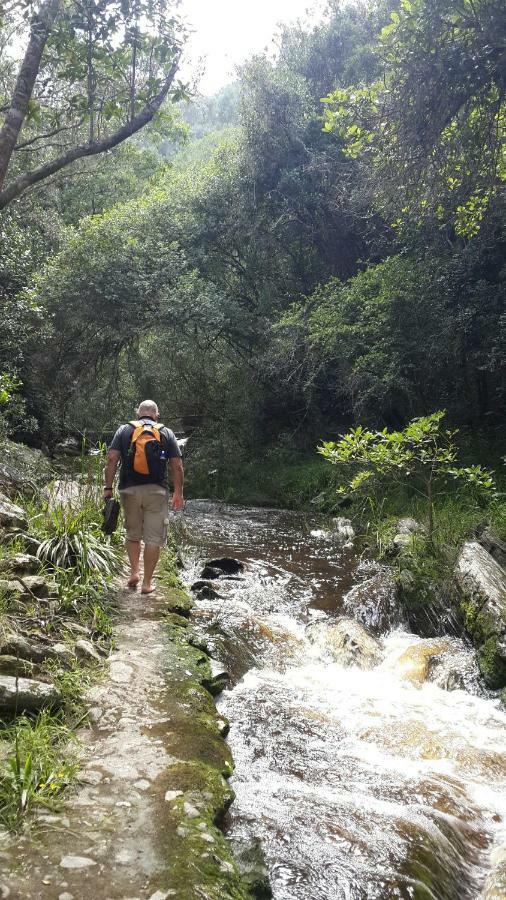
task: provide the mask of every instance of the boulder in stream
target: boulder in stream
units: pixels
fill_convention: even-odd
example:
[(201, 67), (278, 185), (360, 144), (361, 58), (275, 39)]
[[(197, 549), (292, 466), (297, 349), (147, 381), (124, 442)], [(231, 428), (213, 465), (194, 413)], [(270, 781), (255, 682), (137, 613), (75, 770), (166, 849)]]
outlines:
[(397, 660), (395, 666), (396, 673), (404, 680), (410, 681), (415, 684), (421, 684), (425, 682), (429, 675), (429, 665), (431, 658), (450, 650), (450, 643), (446, 640), (434, 640), (424, 639), (416, 642), (407, 647)]
[(200, 574), (200, 580), (213, 580), (222, 577), (223, 573), (221, 570), (206, 563)]
[(236, 575), (244, 570), (244, 563), (230, 556), (222, 556), (218, 559), (208, 559), (204, 564), (204, 573), (208, 570), (213, 574), (206, 575), (202, 574), (200, 578), (218, 578), (222, 575)]
[(461, 596), (461, 608), (464, 616), (465, 626), (478, 650), (478, 660), (481, 671), (489, 687), (499, 690), (506, 685), (506, 571), (478, 541), (471, 541), (466, 543), (462, 549), (456, 564), (455, 575)]
[(389, 569), (384, 568), (369, 578), (353, 587), (345, 596), (343, 600), (345, 612), (377, 635), (384, 634), (395, 628), (406, 624), (401, 601), (399, 586)]
[(457, 690), (463, 690), (480, 697), (484, 692), (484, 686), (478, 664), (475, 650), (469, 646), (465, 646), (464, 642), (451, 639), (449, 649), (429, 658), (429, 667), (428, 680), (444, 690), (450, 691)]
[(331, 539), (339, 543), (346, 544), (351, 542), (355, 536), (355, 532), (351, 520), (343, 517), (336, 517), (332, 519), (330, 533)]
[(61, 701), (61, 694), (54, 685), (31, 679), (21, 678), (5, 675), (0, 675), (0, 714), (20, 713), (23, 711), (36, 712), (43, 708), (58, 705)]
[(320, 646), (324, 652), (329, 653), (335, 660), (343, 665), (354, 665), (364, 669), (370, 669), (376, 666), (381, 661), (383, 653), (380, 642), (362, 625), (354, 619), (342, 618), (331, 623), (321, 622), (308, 626), (306, 633), (310, 641)]

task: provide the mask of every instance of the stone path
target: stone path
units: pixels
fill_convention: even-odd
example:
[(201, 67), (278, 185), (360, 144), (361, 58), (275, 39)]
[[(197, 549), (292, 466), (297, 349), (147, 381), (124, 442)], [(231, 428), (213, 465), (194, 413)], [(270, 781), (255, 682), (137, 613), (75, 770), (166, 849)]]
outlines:
[[(212, 791), (201, 791), (207, 782), (220, 781), (221, 802), (228, 802), (228, 789), (221, 773), (227, 774), (228, 751), (220, 735), (212, 699), (191, 677), (195, 673), (184, 665), (202, 665), (202, 654), (186, 646), (186, 653), (171, 639), (163, 617), (167, 601), (157, 593), (143, 598), (139, 593), (123, 592), (119, 595), (120, 620), (115, 633), (116, 651), (110, 656), (108, 677), (89, 692), (91, 727), (83, 732), (82, 784), (59, 815), (40, 814), (30, 833), (0, 843), (0, 897), (27, 900), (86, 900), (93, 900), (188, 898), (239, 896), (227, 884), (236, 878), (223, 837), (213, 826), (218, 804)], [(193, 712), (203, 720), (196, 730), (188, 721), (188, 706), (183, 699), (191, 694), (197, 701)], [(224, 880), (220, 888), (205, 888), (211, 870)], [(194, 876), (189, 881), (183, 871), (193, 868)]]

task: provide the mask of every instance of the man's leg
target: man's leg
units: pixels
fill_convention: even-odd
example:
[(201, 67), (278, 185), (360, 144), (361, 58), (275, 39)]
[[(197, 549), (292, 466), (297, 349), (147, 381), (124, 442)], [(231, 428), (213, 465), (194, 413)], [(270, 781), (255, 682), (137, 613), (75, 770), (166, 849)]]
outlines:
[(140, 550), (141, 546), (140, 541), (136, 541), (126, 540), (126, 548), (131, 570), (130, 576), (127, 583), (129, 587), (136, 587), (140, 579)]
[(143, 574), (142, 593), (151, 593), (153, 589), (152, 584), (153, 575), (160, 556), (160, 547), (153, 544), (144, 544), (143, 565), (144, 570)]
[(131, 570), (127, 585), (131, 588), (135, 588), (140, 580), (139, 572), (140, 564), (140, 551), (141, 547), (140, 543), (142, 535), (142, 511), (139, 493), (133, 488), (120, 490), (120, 497), (124, 513), (126, 530), (126, 548)]
[(156, 485), (148, 485), (145, 490), (143, 496), (143, 528), (144, 554), (143, 558), (144, 566), (144, 571), (142, 587), (142, 594), (151, 593), (153, 589), (152, 580), (155, 569), (159, 559), (161, 547), (165, 546), (167, 529), (168, 505), (168, 491), (163, 487)]

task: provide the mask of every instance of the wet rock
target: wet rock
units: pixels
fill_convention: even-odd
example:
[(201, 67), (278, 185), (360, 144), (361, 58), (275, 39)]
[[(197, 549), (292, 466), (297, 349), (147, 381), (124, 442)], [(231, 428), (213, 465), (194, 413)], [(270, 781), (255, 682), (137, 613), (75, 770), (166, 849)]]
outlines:
[(206, 561), (205, 565), (218, 570), (223, 574), (228, 575), (235, 575), (244, 570), (244, 563), (234, 558), (228, 557), (223, 557)]
[(201, 590), (205, 588), (212, 588), (212, 581), (200, 579), (196, 581), (191, 585), (191, 591), (196, 592)]
[(330, 537), (337, 542), (344, 543), (350, 542), (355, 536), (355, 532), (350, 519), (342, 517), (334, 517), (332, 521), (330, 532)]
[(464, 545), (457, 561), (455, 575), (461, 594), (461, 608), (464, 616), (465, 626), (478, 650), (478, 660), (481, 672), (490, 688), (500, 689), (506, 685), (506, 572), (486, 549), (475, 540)]
[(492, 871), (487, 878), (485, 884), (482, 894), (479, 896), (484, 900), (503, 900), (506, 896), (506, 843), (493, 850), (491, 855)]
[(270, 900), (273, 895), (269, 880), (268, 869), (261, 843), (258, 838), (253, 838), (251, 841), (240, 844), (236, 847), (235, 857), (239, 871), (251, 897), (257, 900)]
[(196, 592), (198, 598), (207, 600), (218, 599), (222, 596), (208, 584), (206, 584)]
[(405, 618), (402, 607), (399, 586), (388, 569), (384, 569), (368, 579), (352, 588), (345, 596), (343, 600), (345, 612), (351, 616), (375, 634), (385, 634), (394, 628), (405, 624)]
[(193, 605), (193, 601), (192, 599), (185, 590), (177, 589), (172, 589), (166, 597), (167, 611), (185, 619), (189, 618)]
[(382, 660), (382, 648), (380, 642), (359, 623), (353, 619), (341, 618), (336, 622), (329, 624), (321, 622), (308, 626), (306, 633), (309, 639), (331, 655), (335, 660), (343, 665), (355, 665), (364, 669), (371, 669)]
[(28, 523), (26, 513), (21, 507), (13, 503), (4, 495), (0, 493), (0, 526), (7, 529), (10, 528), (26, 528)]
[(227, 687), (230, 682), (230, 674), (223, 665), (223, 664), (216, 660), (211, 658), (209, 661), (210, 670), (211, 674), (209, 678), (204, 678), (202, 682), (203, 686), (214, 696), (218, 695), (222, 691)]
[(209, 565), (205, 565), (200, 574), (200, 579), (208, 580), (212, 579), (212, 580), (222, 577), (223, 573), (219, 568), (213, 567)]
[(456, 646), (452, 644), (448, 650), (430, 658), (428, 679), (442, 689), (450, 691), (457, 690), (464, 690), (478, 696), (484, 694), (484, 688), (477, 660), (475, 651), (463, 645)]
[(456, 587), (449, 580), (441, 582), (436, 581), (428, 577), (417, 574), (408, 569), (402, 569), (397, 578), (402, 606), (410, 631), (422, 637), (432, 638), (447, 635), (459, 637), (464, 633), (464, 626), (456, 596)]
[(101, 661), (101, 657), (97, 650), (91, 642), (91, 641), (81, 638), (76, 641), (75, 646), (75, 652), (80, 659), (84, 659), (97, 661)]
[(427, 680), (429, 673), (429, 663), (431, 658), (450, 650), (450, 645), (449, 641), (439, 640), (422, 640), (409, 646), (401, 655), (396, 662), (395, 666), (395, 670), (400, 677), (415, 684), (422, 684)]
[(41, 569), (41, 562), (36, 556), (29, 554), (17, 554), (0, 561), (0, 571), (10, 573), (20, 574), (24, 573), (29, 574), (35, 574)]
[(0, 675), (0, 713), (19, 713), (23, 711), (36, 712), (45, 707), (58, 705), (61, 701), (61, 695), (54, 685), (44, 683), (36, 680)]

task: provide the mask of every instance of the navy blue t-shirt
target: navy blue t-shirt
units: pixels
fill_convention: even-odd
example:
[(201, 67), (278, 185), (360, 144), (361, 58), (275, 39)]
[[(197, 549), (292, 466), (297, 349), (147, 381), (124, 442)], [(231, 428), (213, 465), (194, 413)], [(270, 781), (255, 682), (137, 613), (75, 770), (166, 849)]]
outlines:
[[(118, 428), (111, 442), (109, 449), (120, 451), (121, 455), (121, 466), (119, 478), (119, 490), (139, 484), (133, 478), (129, 478), (129, 462), (128, 455), (132, 437), (134, 430), (134, 426), (130, 423), (126, 423)], [(169, 428), (162, 426), (160, 432), (163, 443), (164, 450), (166, 451), (168, 459), (175, 457), (181, 458), (182, 454), (174, 434)], [(141, 417), (138, 421), (153, 425), (158, 428), (158, 424), (148, 417)], [(167, 486), (164, 482), (160, 482), (163, 486)]]

